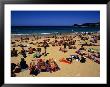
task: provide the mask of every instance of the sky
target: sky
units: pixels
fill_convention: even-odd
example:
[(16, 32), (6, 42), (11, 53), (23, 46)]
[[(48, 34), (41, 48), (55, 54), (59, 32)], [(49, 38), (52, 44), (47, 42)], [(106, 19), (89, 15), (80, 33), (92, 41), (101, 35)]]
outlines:
[(71, 26), (75, 24), (91, 23), (100, 22), (100, 11), (11, 11), (11, 26)]

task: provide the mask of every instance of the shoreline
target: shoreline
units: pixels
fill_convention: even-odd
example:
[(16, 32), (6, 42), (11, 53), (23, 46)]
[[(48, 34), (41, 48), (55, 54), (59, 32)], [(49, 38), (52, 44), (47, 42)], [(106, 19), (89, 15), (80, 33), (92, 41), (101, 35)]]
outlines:
[(95, 33), (100, 34), (100, 31), (95, 31), (93, 32), (73, 32), (69, 33), (71, 32), (63, 33), (57, 33), (59, 32), (51, 33), (36, 33), (28, 34), (30, 33), (24, 34), (14, 34), (16, 33), (10, 35), (13, 37), (16, 36), (14, 37), (19, 36), (60, 36), (64, 35), (62, 36), (67, 35), (71, 35), (84, 34), (97, 34)]

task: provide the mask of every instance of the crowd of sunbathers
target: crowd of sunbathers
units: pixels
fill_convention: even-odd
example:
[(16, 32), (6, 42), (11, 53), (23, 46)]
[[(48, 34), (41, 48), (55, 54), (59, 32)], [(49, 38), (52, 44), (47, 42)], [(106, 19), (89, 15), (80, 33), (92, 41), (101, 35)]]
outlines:
[[(37, 49), (36, 48), (29, 47), (28, 50), (24, 49), (24, 47), (21, 47), (23, 49), (20, 52), (18, 52), (19, 51), (14, 48), (11, 50), (11, 57), (17, 57), (18, 56), (18, 54), (21, 54), (23, 56), (23, 58), (26, 58), (27, 57), (27, 52), (28, 54), (33, 54), (33, 56), (34, 58), (40, 58), (42, 55), (46, 55), (50, 53), (46, 53), (46, 47), (44, 47), (45, 51), (44, 53), (41, 53), (41, 48), (37, 48)], [(34, 54), (33, 54), (34, 53)]]
[[(100, 63), (100, 53), (99, 51), (95, 51), (92, 49), (88, 49), (88, 50), (84, 47), (87, 46), (100, 46), (98, 45), (97, 45), (97, 41), (101, 39), (100, 38), (99, 35), (95, 35), (90, 33), (91, 34), (87, 34), (91, 36), (91, 39), (89, 40), (90, 37), (85, 34), (78, 34), (72, 37), (73, 36), (52, 37), (56, 39), (54, 41), (50, 41), (49, 37), (45, 40), (43, 42), (39, 42), (39, 44), (37, 41), (38, 46), (37, 50), (36, 48), (29, 47), (27, 50), (23, 48), (28, 46), (26, 45), (24, 45), (20, 43), (18, 46), (19, 46), (23, 49), (19, 52), (14, 48), (11, 51), (11, 57), (17, 57), (20, 53), (22, 56), (20, 63), (18, 64), (11, 63), (11, 76), (16, 76), (15, 72), (16, 73), (18, 73), (22, 71), (22, 70), (29, 69), (30, 71), (30, 75), (37, 75), (41, 72), (52, 72), (56, 71), (60, 69), (56, 62), (52, 59), (47, 60), (43, 60), (41, 57), (42, 55), (47, 56), (45, 55), (50, 54), (46, 52), (47, 47), (51, 46), (50, 45), (54, 47), (55, 46), (60, 46), (59, 49), (59, 51), (66, 53), (68, 50), (66, 49), (73, 49), (77, 50), (74, 52), (78, 54), (76, 55), (70, 55), (70, 57), (68, 58), (62, 58), (58, 61), (63, 62), (70, 64), (71, 64), (74, 59), (82, 63), (85, 63), (86, 62), (86, 58), (88, 58), (98, 63), (99, 65)], [(30, 54), (32, 54), (34, 59), (33, 60), (30, 64), (31, 65), (27, 65), (25, 59), (27, 57), (27, 53)], [(83, 43), (84, 40), (84, 43), (82, 44), (79, 43), (78, 45), (82, 46), (78, 49), (77, 48), (76, 42), (79, 40), (74, 40), (74, 39), (77, 35)], [(21, 42), (25, 41), (29, 42), (27, 41), (31, 38), (21, 38), (21, 40), (14, 40), (18, 42), (21, 41)], [(41, 53), (41, 48), (39, 47), (44, 47), (45, 51), (44, 53)], [(35, 43), (34, 42), (32, 42), (28, 44), (32, 44), (35, 45)], [(90, 43), (86, 42), (87, 39)], [(13, 45), (16, 43), (14, 42), (12, 42)], [(38, 36), (37, 39), (39, 39)], [(60, 40), (57, 39), (61, 38), (60, 39)], [(35, 36), (34, 37), (36, 40)], [(11, 46), (13, 47), (15, 46), (13, 46)], [(79, 57), (80, 56), (82, 57)]]
[(29, 64), (31, 65), (26, 64), (26, 62), (24, 58), (21, 58), (21, 59), (20, 63), (16, 64), (15, 63), (11, 63), (11, 76), (14, 77), (16, 76), (16, 73), (19, 73), (23, 71), (24, 70), (30, 70), (30, 75), (35, 76), (36, 76), (41, 72), (51, 72), (49, 73), (55, 72), (59, 70), (60, 70), (60, 68), (54, 60), (53, 58), (45, 60), (41, 59), (37, 59), (31, 60), (33, 61)]

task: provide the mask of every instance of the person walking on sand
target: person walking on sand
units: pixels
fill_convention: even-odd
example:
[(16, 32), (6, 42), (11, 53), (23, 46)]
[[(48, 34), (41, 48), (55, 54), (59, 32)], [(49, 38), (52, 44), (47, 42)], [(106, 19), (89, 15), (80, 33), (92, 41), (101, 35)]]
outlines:
[(45, 50), (44, 54), (46, 55), (46, 51), (48, 44), (44, 39), (44, 41), (43, 46)]
[(36, 36), (33, 34), (34, 39), (36, 40)]
[(64, 49), (66, 49), (67, 43), (65, 41), (64, 43), (63, 46), (64, 44)]
[(23, 42), (23, 39), (21, 35), (21, 42)]

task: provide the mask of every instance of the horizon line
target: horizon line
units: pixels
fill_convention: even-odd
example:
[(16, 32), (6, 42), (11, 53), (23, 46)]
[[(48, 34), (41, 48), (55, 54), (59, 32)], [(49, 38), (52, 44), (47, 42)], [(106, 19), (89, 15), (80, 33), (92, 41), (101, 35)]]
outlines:
[[(85, 24), (87, 23), (85, 23), (79, 24), (75, 23), (72, 25), (10, 25), (13, 26), (74, 26), (74, 24), (80, 25)], [(93, 23), (101, 23), (99, 21), (97, 22), (90, 22)], [(88, 21), (88, 23), (89, 23), (89, 22)]]

